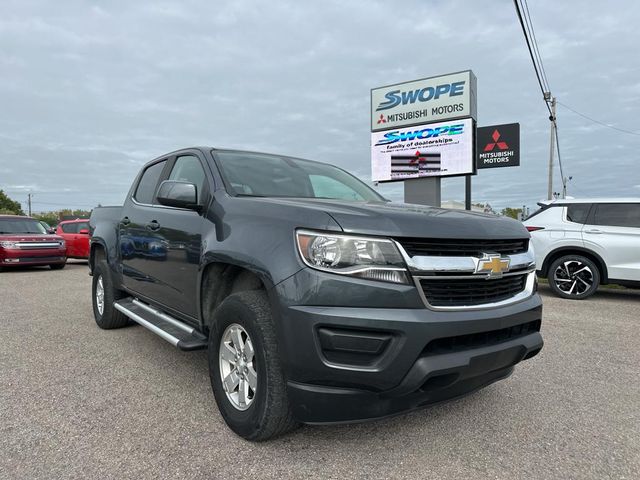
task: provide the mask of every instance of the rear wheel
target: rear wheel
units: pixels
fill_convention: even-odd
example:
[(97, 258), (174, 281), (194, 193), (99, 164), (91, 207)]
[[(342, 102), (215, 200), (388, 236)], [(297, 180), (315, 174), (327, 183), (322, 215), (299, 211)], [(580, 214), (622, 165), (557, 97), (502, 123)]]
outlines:
[(122, 297), (122, 293), (114, 289), (108, 265), (106, 260), (100, 260), (93, 269), (92, 294), (92, 300), (94, 316), (96, 322), (99, 327), (103, 329), (111, 329), (123, 327), (128, 323), (128, 318), (121, 312), (115, 309), (114, 304), (116, 300)]
[(578, 255), (567, 255), (557, 259), (550, 265), (548, 278), (549, 284), (554, 293), (562, 298), (577, 299), (584, 299), (594, 294), (600, 284), (600, 274), (598, 268), (593, 261), (588, 258)]
[(212, 387), (217, 404), (226, 423), (237, 434), (251, 441), (263, 441), (296, 428), (297, 423), (292, 417), (286, 391), (286, 384), (278, 353), (275, 330), (267, 297), (263, 291), (244, 291), (228, 296), (215, 310), (209, 338), (209, 370)]

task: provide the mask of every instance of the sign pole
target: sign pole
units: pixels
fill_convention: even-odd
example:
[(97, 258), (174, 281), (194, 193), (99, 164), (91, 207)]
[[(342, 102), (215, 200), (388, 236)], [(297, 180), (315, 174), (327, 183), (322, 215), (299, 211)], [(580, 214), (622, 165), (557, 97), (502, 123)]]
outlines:
[(471, 175), (466, 175), (465, 178), (465, 210), (470, 211), (471, 209)]
[(441, 207), (441, 179), (438, 177), (432, 177), (426, 178), (409, 179), (404, 181), (404, 203), (427, 205), (437, 207)]

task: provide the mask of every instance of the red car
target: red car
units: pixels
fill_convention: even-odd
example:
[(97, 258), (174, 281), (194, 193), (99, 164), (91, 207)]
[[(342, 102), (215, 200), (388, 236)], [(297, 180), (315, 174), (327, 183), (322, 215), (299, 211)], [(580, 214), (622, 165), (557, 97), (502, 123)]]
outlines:
[(60, 236), (66, 241), (67, 249), (67, 257), (71, 258), (88, 259), (90, 250), (89, 240), (90, 240), (89, 220), (85, 219), (78, 219), (76, 220), (63, 221), (58, 224), (56, 234)]
[(39, 221), (26, 216), (0, 215), (0, 270), (7, 267), (28, 265), (33, 266), (49, 265), (51, 269), (63, 269), (66, 262), (66, 247), (64, 239), (57, 235), (48, 233)]

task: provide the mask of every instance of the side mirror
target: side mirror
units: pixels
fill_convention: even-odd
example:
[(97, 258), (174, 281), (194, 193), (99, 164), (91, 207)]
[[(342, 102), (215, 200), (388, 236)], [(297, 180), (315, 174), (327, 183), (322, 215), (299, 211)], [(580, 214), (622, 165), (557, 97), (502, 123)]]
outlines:
[(80, 229), (78, 233), (84, 235), (88, 235), (90, 233), (89, 230), (90, 229), (82, 228), (84, 229)]
[(160, 185), (157, 195), (158, 202), (162, 205), (173, 207), (190, 209), (199, 211), (201, 206), (197, 204), (197, 190), (194, 184), (186, 182), (170, 180), (165, 180)]

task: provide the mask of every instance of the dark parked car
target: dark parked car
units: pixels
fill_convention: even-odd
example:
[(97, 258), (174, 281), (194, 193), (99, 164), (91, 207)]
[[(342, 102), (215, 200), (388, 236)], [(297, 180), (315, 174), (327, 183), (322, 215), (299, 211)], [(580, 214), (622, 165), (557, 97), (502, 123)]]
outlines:
[(526, 228), (515, 220), (481, 214), (389, 202), (359, 180), (335, 166), (283, 156), (207, 148), (190, 148), (165, 155), (148, 163), (134, 181), (123, 206), (93, 209), (90, 266), (93, 277), (93, 306), (96, 323), (103, 329), (122, 327), (131, 319), (183, 350), (208, 349), (211, 385), (222, 416), (235, 432), (250, 440), (263, 440), (292, 429), (299, 423), (349, 422), (377, 418), (462, 396), (510, 375), (518, 362), (535, 356), (541, 349), (541, 301), (536, 292), (535, 260)]

